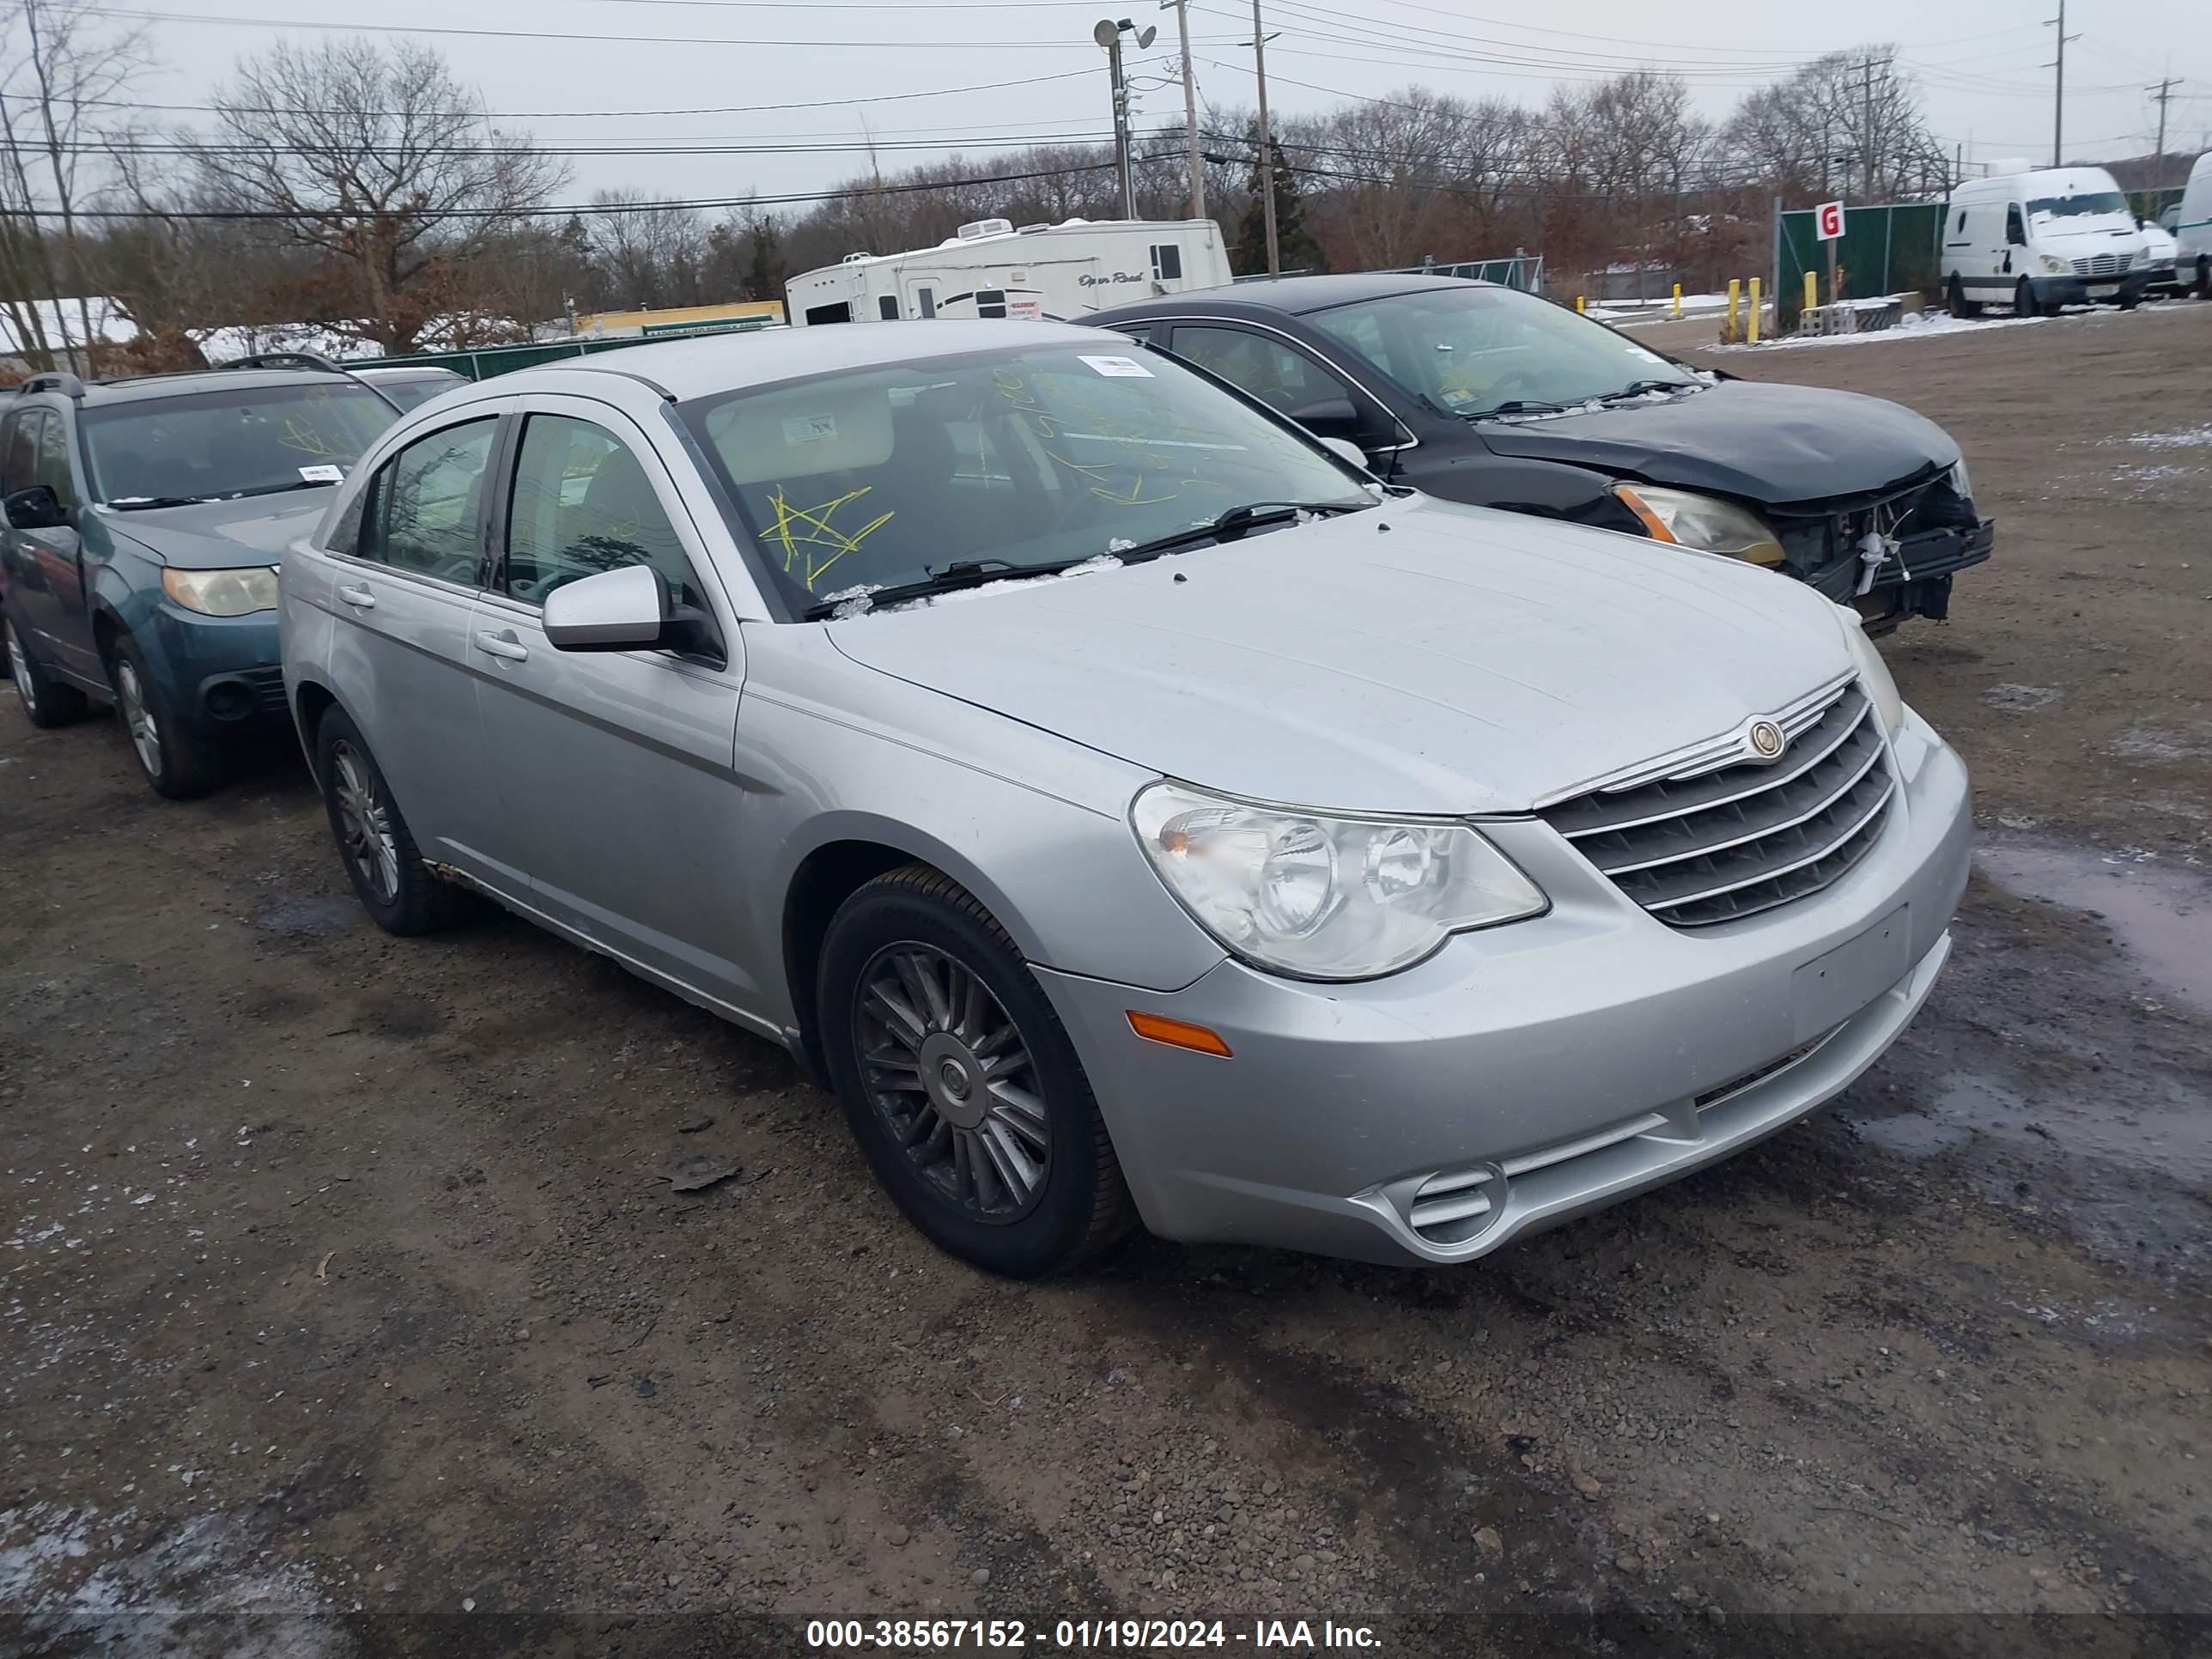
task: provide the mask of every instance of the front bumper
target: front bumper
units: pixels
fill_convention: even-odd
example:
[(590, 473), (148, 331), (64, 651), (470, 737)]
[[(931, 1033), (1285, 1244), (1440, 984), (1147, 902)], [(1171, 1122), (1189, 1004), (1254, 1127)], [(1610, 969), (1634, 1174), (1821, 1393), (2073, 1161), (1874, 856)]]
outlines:
[(2148, 270), (2108, 277), (2083, 278), (2077, 276), (2030, 277), (2030, 287), (2038, 303), (2045, 307), (2118, 302), (2132, 303), (2140, 299), (2148, 284)]
[(133, 629), (143, 647), (150, 644), (149, 667), (161, 677), (170, 704), (198, 734), (213, 739), (283, 720), (287, 714), (276, 611), (262, 611), (235, 617), (207, 617), (163, 601), (151, 611), (150, 625)]
[(1987, 561), (1993, 553), (1994, 520), (1982, 519), (1971, 529), (1943, 529), (1905, 538), (1895, 555), (1877, 570), (1873, 586), (1863, 595), (1849, 591), (1831, 596), (1857, 609), (1870, 633), (1884, 633), (1911, 616), (1942, 621), (1947, 616), (1952, 580), (1954, 573)]
[[(1820, 893), (1742, 921), (1684, 933), (1642, 912), (1540, 821), (1485, 826), (1554, 900), (1544, 918), (1459, 937), (1425, 964), (1383, 980), (1347, 986), (1293, 982), (1226, 960), (1180, 993), (1161, 994), (1042, 969), (1038, 974), (1077, 1044), (1142, 1215), (1153, 1232), (1183, 1240), (1236, 1240), (1384, 1261), (1468, 1261), (1521, 1235), (1679, 1177), (1784, 1127), (1844, 1088), (1886, 1049), (1926, 998), (1948, 950), (1948, 926), (1966, 879), (1972, 816), (1964, 766), (1915, 715), (1892, 746), (1899, 801), (1874, 850)], [(1127, 1023), (1132, 1008), (1205, 1025), (1225, 1038), (1234, 1057), (1224, 1060), (1137, 1039)], [(1438, 1192), (1482, 1194), (1486, 1211), (1441, 1226), (1416, 1224)]]

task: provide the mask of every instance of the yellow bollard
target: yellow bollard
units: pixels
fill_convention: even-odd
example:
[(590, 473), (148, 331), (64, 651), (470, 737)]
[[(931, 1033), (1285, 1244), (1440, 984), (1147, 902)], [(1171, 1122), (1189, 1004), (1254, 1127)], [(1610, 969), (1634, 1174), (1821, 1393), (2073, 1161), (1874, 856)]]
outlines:
[(1578, 294), (1576, 299), (1576, 308), (1578, 314), (1585, 314), (1585, 296)]
[(1762, 279), (1757, 276), (1749, 280), (1748, 308), (1747, 338), (1748, 343), (1756, 344), (1759, 339)]
[(1818, 275), (1814, 270), (1808, 270), (1803, 276), (1804, 295), (1803, 308), (1808, 311), (1818, 308), (1820, 303), (1818, 295)]
[(1680, 283), (1677, 283), (1673, 285), (1672, 295), (1672, 310), (1674, 318), (1679, 319), (1682, 313), (1681, 296), (1682, 291)]
[(1727, 308), (1723, 339), (1732, 343), (1741, 338), (1740, 314), (1741, 283), (1740, 279), (1729, 279), (1727, 289)]

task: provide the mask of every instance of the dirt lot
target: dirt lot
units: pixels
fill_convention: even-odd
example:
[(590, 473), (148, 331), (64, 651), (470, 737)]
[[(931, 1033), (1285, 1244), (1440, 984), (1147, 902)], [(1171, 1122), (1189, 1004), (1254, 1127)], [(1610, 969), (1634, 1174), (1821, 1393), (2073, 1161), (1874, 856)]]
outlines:
[[(1713, 357), (1735, 372), (1899, 398), (1951, 428), (2000, 526), (1997, 562), (1962, 577), (1950, 625), (1911, 624), (1886, 642), (1900, 684), (1975, 767), (1986, 846), (1946, 979), (1900, 1048), (1830, 1110), (1723, 1168), (1450, 1273), (1383, 1270), (1248, 1250), (1141, 1244), (1090, 1279), (1039, 1287), (993, 1282), (931, 1252), (878, 1194), (835, 1115), (777, 1051), (522, 925), (497, 916), (432, 942), (386, 939), (354, 906), (304, 773), (281, 750), (210, 802), (165, 805), (145, 791), (112, 720), (42, 734), (0, 708), (0, 1650), (86, 1650), (105, 1638), (183, 1653), (803, 1651), (802, 1631), (666, 1615), (1018, 1618), (1197, 1615), (1371, 1623), (1397, 1653), (1673, 1647), (1742, 1652), (1756, 1630), (1805, 1651), (1857, 1626), (1807, 1614), (2212, 1613), (2212, 304), (1939, 337)], [(2148, 1625), (2086, 1620), (1879, 1628), (1989, 1635), (2009, 1647), (2153, 1639)], [(681, 1194), (666, 1177), (707, 1158), (743, 1166), (736, 1180)]]

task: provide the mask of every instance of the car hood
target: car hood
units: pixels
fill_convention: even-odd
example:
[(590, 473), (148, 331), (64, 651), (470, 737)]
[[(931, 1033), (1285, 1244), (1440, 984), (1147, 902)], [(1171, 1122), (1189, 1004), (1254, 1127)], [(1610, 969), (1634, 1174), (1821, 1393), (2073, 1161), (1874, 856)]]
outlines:
[(317, 489), (136, 511), (99, 508), (114, 532), (143, 545), (168, 566), (182, 568), (224, 568), (278, 564), (286, 544), (313, 526), (329, 503), (326, 489)]
[(1486, 447), (1498, 454), (1571, 463), (1651, 483), (1717, 491), (1774, 506), (1883, 490), (1957, 462), (1959, 447), (1939, 426), (1893, 402), (1827, 389), (1728, 380), (1694, 394), (1521, 422), (1484, 422), (1475, 428)]
[(1007, 585), (825, 625), (833, 645), (853, 660), (1183, 781), (1250, 799), (1358, 811), (1445, 814), (1522, 811), (1630, 766), (1732, 730), (1845, 673), (1851, 664), (1832, 605), (1801, 585), (1735, 562), (1521, 515), (1415, 499), (1127, 568)]

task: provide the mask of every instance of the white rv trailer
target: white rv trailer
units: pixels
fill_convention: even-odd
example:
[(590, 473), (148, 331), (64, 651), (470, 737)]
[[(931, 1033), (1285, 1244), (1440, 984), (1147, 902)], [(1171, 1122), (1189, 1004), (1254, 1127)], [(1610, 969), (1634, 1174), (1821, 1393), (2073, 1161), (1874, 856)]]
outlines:
[(1228, 284), (1232, 279), (1219, 228), (1210, 220), (1085, 222), (1015, 228), (1008, 220), (993, 219), (962, 226), (956, 236), (934, 247), (888, 255), (850, 254), (841, 264), (800, 274), (786, 283), (786, 311), (793, 326), (839, 322), (991, 318), (1073, 320), (1130, 301)]

